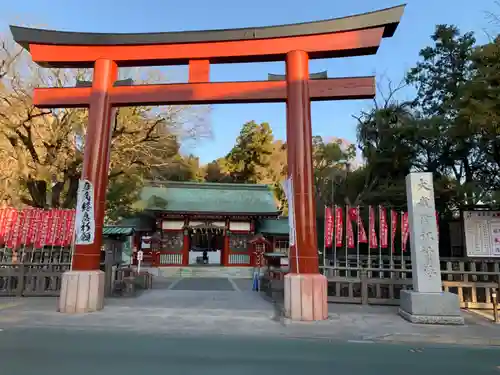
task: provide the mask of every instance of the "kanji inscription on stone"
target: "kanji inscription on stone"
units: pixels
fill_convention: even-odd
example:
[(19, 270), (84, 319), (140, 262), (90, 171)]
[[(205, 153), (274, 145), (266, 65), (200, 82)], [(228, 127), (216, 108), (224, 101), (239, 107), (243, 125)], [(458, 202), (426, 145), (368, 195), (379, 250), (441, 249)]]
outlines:
[(410, 231), (412, 266), (413, 289), (418, 292), (438, 293), (442, 291), (440, 270), (438, 240), (434, 198), (432, 173), (411, 173), (406, 178), (406, 184)]

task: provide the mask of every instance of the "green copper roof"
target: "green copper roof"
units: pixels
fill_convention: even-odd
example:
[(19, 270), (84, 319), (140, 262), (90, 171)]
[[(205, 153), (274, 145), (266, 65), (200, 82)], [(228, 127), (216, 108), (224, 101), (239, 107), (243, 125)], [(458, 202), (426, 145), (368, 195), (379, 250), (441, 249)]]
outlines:
[(134, 230), (132, 228), (128, 227), (105, 226), (103, 229), (103, 235), (106, 236), (128, 236), (132, 235)]
[(277, 206), (272, 191), (267, 185), (245, 184), (207, 183), (183, 182), (165, 182), (160, 184), (151, 183), (157, 185), (143, 188), (141, 195), (141, 200), (144, 204), (146, 210), (152, 210), (170, 212), (222, 213), (245, 214), (278, 214)]
[(259, 220), (256, 228), (258, 233), (268, 234), (283, 235), (289, 235), (289, 229), (288, 218), (271, 219), (267, 219)]

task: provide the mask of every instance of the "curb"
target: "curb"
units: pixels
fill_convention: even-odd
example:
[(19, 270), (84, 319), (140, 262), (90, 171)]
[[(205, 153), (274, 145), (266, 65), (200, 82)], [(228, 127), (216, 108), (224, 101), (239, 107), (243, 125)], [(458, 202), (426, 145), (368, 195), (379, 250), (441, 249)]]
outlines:
[(475, 346), (479, 346), (500, 347), (500, 338), (463, 337), (459, 337), (440, 335), (410, 334), (390, 334), (371, 338), (372, 340), (377, 342), (402, 343), (424, 343), (443, 344), (452, 345)]

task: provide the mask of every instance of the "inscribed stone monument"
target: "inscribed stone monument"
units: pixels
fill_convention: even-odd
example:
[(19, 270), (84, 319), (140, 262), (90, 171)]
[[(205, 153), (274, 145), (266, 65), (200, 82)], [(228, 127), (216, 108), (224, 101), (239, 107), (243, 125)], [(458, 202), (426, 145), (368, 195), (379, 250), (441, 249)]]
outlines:
[(439, 324), (463, 324), (464, 320), (461, 314), (457, 295), (442, 291), (442, 287), (439, 256), (438, 238), (432, 173), (411, 173), (406, 178), (407, 201), (409, 217), (411, 252), (413, 291), (405, 290), (401, 292), (401, 296), (399, 313), (404, 318), (414, 323)]

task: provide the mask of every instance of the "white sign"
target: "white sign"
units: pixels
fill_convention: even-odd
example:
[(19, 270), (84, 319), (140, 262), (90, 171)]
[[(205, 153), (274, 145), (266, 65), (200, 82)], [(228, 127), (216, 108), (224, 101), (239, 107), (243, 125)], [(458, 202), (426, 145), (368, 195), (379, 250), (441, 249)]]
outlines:
[(87, 180), (80, 180), (77, 195), (76, 220), (76, 233), (75, 244), (80, 245), (88, 245), (94, 243), (95, 236), (94, 195), (93, 186), (91, 182)]
[(282, 183), (282, 184), (285, 195), (288, 202), (288, 211), (289, 233), (289, 245), (291, 246), (295, 245), (296, 234), (295, 225), (295, 220), (293, 192), (293, 181), (291, 176)]
[(463, 216), (467, 256), (472, 257), (500, 257), (500, 211), (464, 211)]
[(143, 251), (141, 250), (137, 252), (137, 259), (138, 261), (142, 261), (143, 259)]
[(287, 257), (283, 257), (281, 258), (280, 259), (280, 266), (285, 267), (289, 266), (289, 258)]

